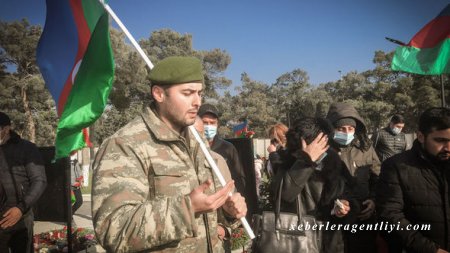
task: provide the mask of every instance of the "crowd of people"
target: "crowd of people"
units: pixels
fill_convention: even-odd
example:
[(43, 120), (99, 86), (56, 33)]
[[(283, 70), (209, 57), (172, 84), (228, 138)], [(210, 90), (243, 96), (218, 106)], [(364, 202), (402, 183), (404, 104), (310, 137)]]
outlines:
[[(353, 106), (345, 103), (334, 103), (330, 107), (326, 118), (302, 118), (285, 132), (286, 144), (279, 148), (274, 148), (272, 144), (266, 149), (270, 152), (266, 171), (269, 176), (276, 172), (271, 179), (273, 192), (282, 181), (282, 210), (295, 213), (297, 197), (300, 201), (300, 212), (305, 215), (310, 215), (321, 221), (333, 224), (348, 224), (361, 229), (323, 230), (321, 252), (447, 252), (450, 248), (450, 235), (448, 231), (450, 224), (450, 198), (448, 185), (450, 180), (450, 108), (431, 108), (423, 112), (418, 122), (417, 139), (409, 146), (402, 130), (405, 124), (402, 115), (394, 115), (387, 126), (376, 133), (369, 139), (365, 123)], [(390, 224), (396, 227), (388, 230), (383, 225)]]
[[(450, 109), (438, 107), (425, 110), (418, 121), (417, 139), (409, 144), (402, 130), (406, 123), (402, 115), (394, 115), (387, 126), (369, 138), (367, 127), (363, 119), (352, 105), (340, 102), (331, 105), (325, 118), (304, 117), (288, 127), (280, 123), (268, 128), (271, 143), (267, 148), (269, 155), (266, 162), (257, 155), (258, 172), (266, 171), (273, 190), (281, 189), (280, 194), (271, 194), (280, 201), (283, 212), (297, 212), (334, 225), (351, 225), (358, 228), (379, 227), (379, 229), (347, 229), (323, 230), (318, 252), (420, 252), (441, 253), (450, 251)], [(245, 196), (249, 196), (249, 180), (256, 180), (259, 189), (261, 174), (250, 179), (235, 147), (220, 136), (218, 132), (220, 113), (213, 104), (201, 104), (204, 85), (202, 64), (196, 57), (169, 57), (158, 62), (150, 73), (152, 102), (140, 115), (103, 142), (96, 155), (93, 166), (92, 203), (93, 223), (97, 239), (103, 248), (111, 252), (230, 252), (231, 229), (241, 225), (239, 219), (246, 216), (248, 208)], [(35, 145), (21, 138), (10, 128), (11, 122), (5, 113), (0, 113), (0, 252), (32, 252), (32, 230), (33, 216), (31, 208), (45, 189), (46, 181), (44, 166)], [(206, 144), (212, 157), (227, 182), (224, 187), (214, 175), (206, 154), (199, 147)], [(80, 179), (78, 161), (72, 160), (72, 191), (79, 196)], [(76, 197), (73, 213), (81, 206), (82, 199)], [(192, 124), (201, 137), (200, 142), (192, 135)], [(409, 229), (418, 225), (429, 225), (427, 229)], [(396, 229), (384, 230), (386, 224), (392, 224)], [(307, 249), (295, 249), (302, 253)]]

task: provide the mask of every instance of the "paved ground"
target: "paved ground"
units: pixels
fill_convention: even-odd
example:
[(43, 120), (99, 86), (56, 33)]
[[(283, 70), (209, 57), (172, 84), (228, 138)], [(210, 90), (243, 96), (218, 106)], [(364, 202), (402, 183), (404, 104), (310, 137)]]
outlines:
[[(90, 195), (83, 195), (83, 201), (84, 201), (82, 205), (73, 217), (74, 217), (75, 222), (77, 225), (77, 227), (89, 228), (93, 228), (92, 222), (91, 209)], [(36, 221), (34, 227), (34, 233), (37, 234), (42, 232), (46, 232), (55, 229), (60, 229), (67, 225), (65, 224), (67, 223), (51, 222), (40, 222)]]

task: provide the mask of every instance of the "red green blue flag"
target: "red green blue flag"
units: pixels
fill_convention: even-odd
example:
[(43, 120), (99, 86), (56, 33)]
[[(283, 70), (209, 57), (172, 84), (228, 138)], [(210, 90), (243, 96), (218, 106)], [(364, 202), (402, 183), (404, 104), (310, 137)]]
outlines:
[(233, 127), (233, 131), (235, 135), (235, 137), (245, 138), (247, 132), (248, 126), (248, 121), (246, 120), (245, 119), (242, 123), (238, 124)]
[(446, 73), (450, 73), (450, 3), (441, 13), (418, 32), (407, 45), (397, 48), (391, 66), (393, 70), (403, 71), (413, 73), (425, 75), (437, 75)]
[(45, 26), (37, 48), (37, 62), (46, 84), (56, 104), (59, 119), (55, 143), (56, 149), (56, 158), (66, 157), (73, 151), (83, 148), (89, 144), (85, 129), (96, 121), (103, 112), (111, 89), (114, 75), (114, 62), (109, 34), (109, 17), (99, 0), (47, 0), (47, 12)]

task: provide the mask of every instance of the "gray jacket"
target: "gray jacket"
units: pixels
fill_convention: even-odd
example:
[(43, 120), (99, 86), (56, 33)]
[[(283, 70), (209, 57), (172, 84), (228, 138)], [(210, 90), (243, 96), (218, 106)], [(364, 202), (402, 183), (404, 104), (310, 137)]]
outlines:
[(406, 150), (407, 143), (406, 142), (405, 134), (402, 132), (398, 134), (394, 134), (388, 127), (382, 129), (377, 133), (372, 136), (373, 145), (380, 160), (383, 161), (390, 157), (394, 155), (402, 152)]
[(6, 143), (0, 146), (0, 158), (0, 180), (3, 187), (6, 198), (4, 203), (0, 203), (1, 213), (12, 207), (17, 207), (23, 212), (24, 216), (30, 211), (32, 206), (36, 203), (45, 189), (47, 183), (44, 164), (39, 151), (35, 144), (23, 139), (11, 130), (11, 137)]

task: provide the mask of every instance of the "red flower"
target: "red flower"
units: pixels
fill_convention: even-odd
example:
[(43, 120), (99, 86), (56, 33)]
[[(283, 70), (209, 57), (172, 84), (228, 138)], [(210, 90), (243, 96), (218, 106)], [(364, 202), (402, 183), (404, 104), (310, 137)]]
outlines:
[(246, 134), (247, 139), (248, 138), (252, 138), (255, 133), (254, 131), (247, 131)]

